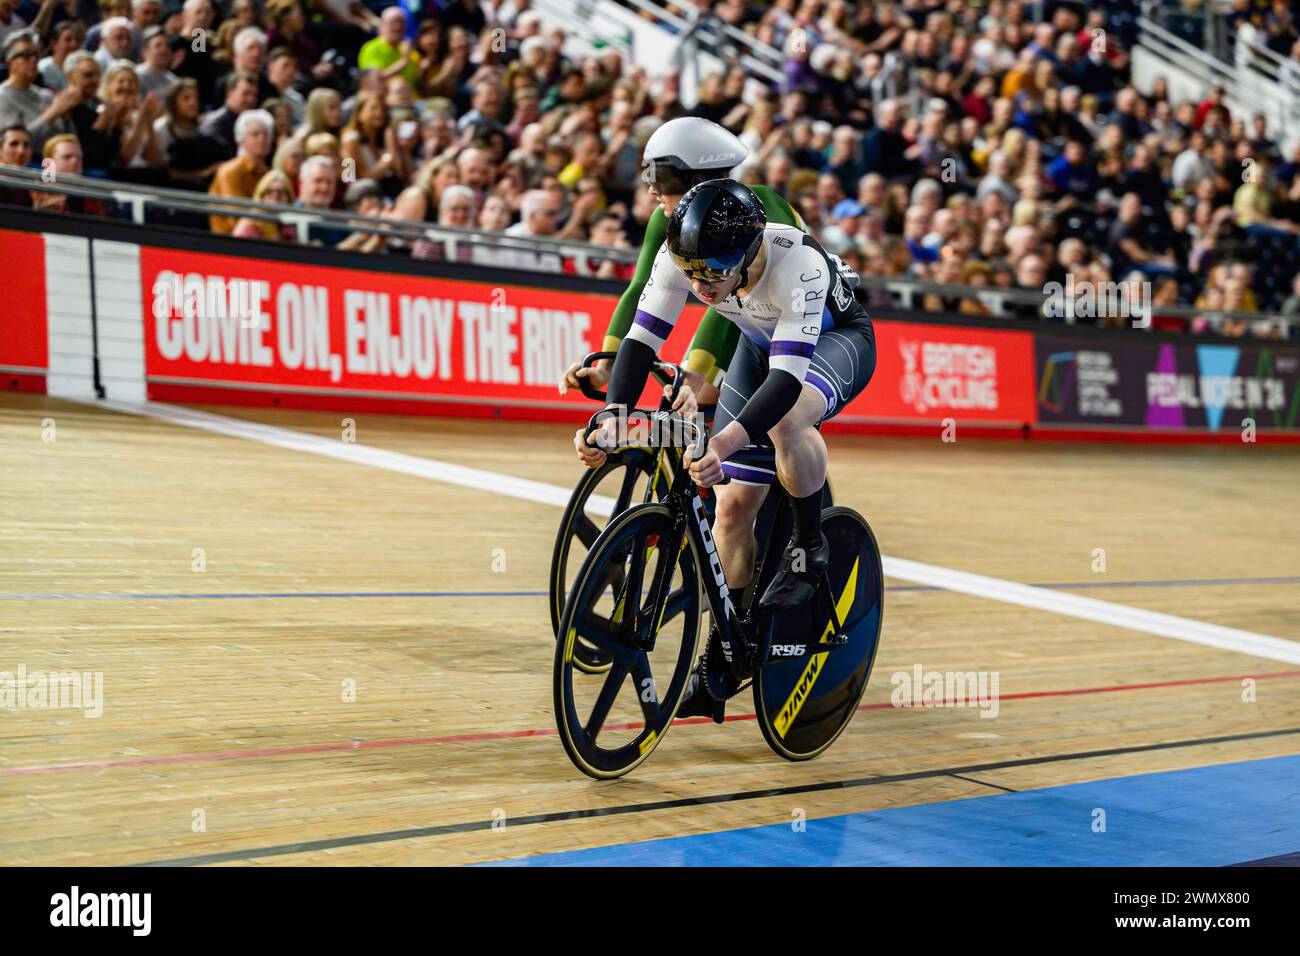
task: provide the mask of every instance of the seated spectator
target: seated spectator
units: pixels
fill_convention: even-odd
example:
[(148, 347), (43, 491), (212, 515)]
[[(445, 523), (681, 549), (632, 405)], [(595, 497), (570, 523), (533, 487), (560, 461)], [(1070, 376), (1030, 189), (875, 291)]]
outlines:
[(65, 90), (56, 95), (35, 85), (38, 74), (39, 36), (34, 30), (20, 29), (9, 33), (2, 47), (4, 60), (9, 72), (8, 78), (0, 87), (0, 129), (18, 125), (25, 128), (31, 139), (32, 150), (38, 151), (42, 149), (45, 137), (69, 131), (70, 123), (66, 115), (80, 99), (80, 91)]
[[(78, 176), (83, 175), (83, 156), (80, 143), (74, 134), (59, 134), (46, 140), (43, 153), (44, 168), (50, 171), (57, 182), (59, 177), (67, 175)], [(63, 212), (102, 217), (107, 215), (103, 204), (100, 200), (91, 197), (73, 196), (55, 192), (32, 192), (33, 208), (56, 212)]]
[(277, 97), (272, 97), (262, 101), (261, 108), (269, 113), (272, 117), (274, 126), (273, 133), (273, 139), (278, 142), (291, 137), (294, 129), (289, 108), (285, 102)]
[(457, 124), (457, 131), (460, 136), (471, 141), (487, 135), (491, 132), (505, 133), (505, 127), (500, 120), (503, 104), (503, 98), (499, 82), (493, 78), (485, 78), (474, 85), (471, 100), (471, 109), (462, 116)]
[(405, 10), (395, 5), (385, 8), (380, 16), (379, 35), (365, 43), (361, 48), (357, 62), (360, 69), (374, 69), (380, 71), (384, 80), (397, 75), (402, 76), (413, 90), (420, 83), (420, 58), (405, 35), (407, 22)]
[(304, 123), (295, 135), (304, 141), (311, 135), (324, 132), (337, 136), (341, 135), (343, 123), (342, 99), (338, 91), (327, 87), (319, 87), (311, 92), (306, 102)]
[(363, 178), (375, 180), (388, 196), (396, 197), (401, 191), (409, 174), (410, 160), (409, 153), (399, 142), (380, 95), (376, 93), (364, 93), (359, 96), (354, 113), (343, 134), (341, 144), (346, 169), (349, 163), (358, 180)]
[[(235, 133), (238, 149), (236, 157), (220, 166), (209, 189), (209, 195), (252, 198), (258, 184), (267, 171), (266, 162), (273, 136), (273, 119), (265, 110), (255, 109), (241, 113), (235, 125)], [(210, 226), (213, 233), (226, 234), (232, 233), (237, 220), (232, 216), (211, 215)]]
[(1156, 331), (1180, 333), (1187, 331), (1188, 319), (1162, 311), (1163, 307), (1178, 305), (1179, 293), (1177, 278), (1170, 276), (1162, 276), (1155, 282), (1151, 303), (1152, 308), (1151, 328)]
[[(213, 57), (221, 71), (230, 70), (233, 66), (236, 54), (234, 49), (236, 37), (243, 31), (258, 25), (256, 0), (234, 0), (229, 6), (226, 15), (216, 30), (215, 37), (209, 36), (206, 44), (212, 49)], [(219, 90), (216, 95), (219, 100), (223, 96)]]
[(1050, 163), (1047, 168), (1047, 173), (1058, 193), (1081, 202), (1091, 201), (1095, 193), (1096, 179), (1094, 170), (1088, 157), (1085, 144), (1078, 140), (1071, 140), (1066, 143), (1063, 153)]
[(102, 72), (107, 72), (112, 63), (119, 60), (135, 61), (135, 40), (132, 21), (123, 16), (114, 16), (101, 23), (100, 39), (94, 54)]
[[(292, 225), (279, 223), (268, 220), (241, 217), (235, 225), (231, 233), (236, 238), (257, 238), (275, 241), (286, 241), (291, 242), (296, 240), (296, 231)], [(264, 174), (258, 181), (251, 198), (255, 200), (270, 203), (277, 203), (289, 206), (293, 205), (295, 196), (293, 185), (288, 176), (282, 172), (271, 170)]]
[(232, 71), (219, 79), (216, 84), (215, 95), (219, 100), (225, 100), (228, 83), (245, 75), (253, 76), (257, 85), (255, 97), (258, 104), (278, 94), (278, 90), (263, 73), (267, 57), (267, 36), (257, 25), (249, 25), (239, 30), (234, 36), (232, 42)]
[(224, 149), (215, 139), (201, 132), (198, 120), (200, 108), (198, 82), (186, 76), (177, 80), (168, 90), (164, 98), (164, 113), (154, 121), (154, 134), (164, 161), (175, 184), (187, 188), (206, 189), (210, 180), (224, 160)]
[(49, 54), (39, 61), (38, 68), (41, 84), (55, 94), (67, 88), (68, 80), (64, 68), (67, 57), (82, 47), (85, 40), (85, 25), (79, 20), (63, 20), (55, 25), (50, 36)]
[(1172, 184), (1175, 189), (1187, 191), (1202, 179), (1213, 175), (1214, 169), (1205, 154), (1207, 143), (1205, 134), (1199, 130), (1195, 130), (1190, 133), (1186, 148), (1179, 153), (1174, 160), (1171, 173)]
[(558, 231), (558, 222), (561, 211), (561, 205), (548, 190), (536, 189), (525, 194), (520, 206), (520, 222), (508, 228), (505, 233), (510, 236), (531, 237), (543, 237), (554, 236)]
[(144, 31), (141, 47), (141, 62), (135, 67), (142, 96), (156, 91), (160, 96), (165, 95), (168, 89), (177, 79), (176, 75), (169, 69), (172, 57), (172, 40), (160, 26), (153, 26)]
[[(377, 217), (383, 215), (385, 208), (385, 198), (378, 184), (372, 180), (363, 179), (354, 183), (349, 187), (345, 196), (345, 205), (348, 210), (362, 216)], [(383, 233), (367, 231), (362, 223), (354, 222), (356, 229), (336, 245), (336, 249), (365, 252), (377, 252), (385, 246), (386, 237)]]
[(226, 159), (233, 158), (236, 152), (234, 129), (237, 118), (242, 112), (255, 108), (258, 101), (258, 77), (254, 74), (242, 71), (238, 71), (229, 77), (225, 87), (224, 105), (204, 118), (200, 126), (200, 132), (218, 142)]
[(297, 196), (298, 179), (302, 164), (306, 158), (306, 148), (302, 141), (293, 137), (281, 140), (277, 148), (272, 161), (272, 170), (286, 175), (290, 181), (292, 195)]
[[(412, 244), (411, 254), (412, 258), (430, 261), (472, 261), (471, 240), (431, 231)], [(473, 190), (465, 186), (452, 184), (442, 191), (438, 207), (438, 225), (464, 229), (474, 226), (476, 208), (476, 198)]]
[[(0, 166), (23, 168), (30, 165), (32, 158), (31, 136), (23, 126), (13, 125), (0, 131)], [(0, 186), (0, 205), (31, 207), (32, 203), (30, 191), (21, 187)]]
[[(309, 209), (329, 210), (334, 204), (339, 180), (338, 167), (329, 157), (320, 155), (313, 156), (309, 155), (302, 165), (299, 178), (298, 206)], [(329, 225), (313, 223), (308, 226), (308, 239), (311, 244), (332, 247), (336, 246), (350, 235), (349, 231)]]
[(138, 78), (132, 63), (126, 60), (117, 60), (112, 63), (104, 75), (99, 94), (104, 104), (100, 117), (108, 117), (103, 129), (114, 147), (110, 169), (114, 178), (132, 178), (128, 171), (161, 166), (162, 159), (154, 132), (154, 122), (163, 112), (162, 98), (155, 92), (141, 98)]
[(4, 43), (10, 33), (20, 30), (28, 26), (27, 22), (16, 12), (19, 5), (15, 0), (0, 0), (0, 43)]
[(215, 46), (208, 43), (198, 44), (195, 40), (208, 37), (215, 21), (215, 13), (211, 0), (184, 0), (182, 8), (182, 23), (179, 35), (183, 45), (184, 59), (174, 70), (179, 76), (194, 79), (198, 86), (200, 102), (205, 105), (216, 102), (215, 85), (221, 69), (220, 65), (214, 58)]
[(1143, 247), (1141, 240), (1144, 234), (1145, 220), (1140, 199), (1136, 193), (1127, 193), (1122, 198), (1117, 216), (1109, 231), (1107, 238), (1107, 251), (1111, 257), (1115, 271), (1125, 272), (1134, 267), (1146, 270), (1172, 269), (1176, 264), (1168, 253), (1158, 254)]
[(307, 32), (307, 23), (302, 4), (297, 0), (272, 0), (267, 6), (266, 16), (269, 26), (267, 38), (268, 46), (273, 52), (280, 48), (287, 49), (293, 56), (297, 73), (313, 82), (326, 81), (334, 75), (334, 64), (322, 61), (320, 50), (315, 41)]
[(915, 171), (917, 151), (903, 138), (900, 131), (902, 123), (901, 108), (898, 102), (892, 99), (883, 101), (878, 108), (875, 128), (868, 132), (863, 142), (862, 166), (869, 172), (878, 172), (888, 180), (908, 175)]
[[(979, 287), (986, 287), (990, 285), (990, 267), (986, 263), (978, 261), (968, 261), (962, 268), (960, 280), (961, 284)], [(962, 297), (958, 310), (962, 314), (986, 316), (992, 316), (993, 310), (979, 295)]]
[(976, 200), (981, 199), (990, 192), (998, 193), (1009, 206), (1019, 199), (1019, 194), (1009, 179), (1012, 169), (1012, 159), (1007, 153), (1000, 149), (992, 152), (988, 158), (988, 172), (980, 181), (976, 194)]
[(498, 196), (489, 196), (485, 202), (479, 214), (477, 224), (480, 229), (503, 232), (511, 223), (511, 212), (505, 199)]
[(65, 91), (78, 90), (80, 94), (79, 102), (68, 111), (69, 126), (78, 138), (83, 150), (83, 164), (87, 175), (107, 177), (109, 166), (115, 162), (115, 148), (107, 132), (112, 117), (103, 113), (103, 105), (98, 95), (102, 80), (102, 72), (92, 53), (79, 49), (68, 56), (64, 64), (68, 85)]
[(268, 54), (266, 74), (269, 85), (275, 89), (274, 97), (284, 103), (288, 110), (291, 129), (296, 129), (303, 121), (306, 111), (306, 100), (295, 87), (297, 79), (297, 62), (292, 51), (285, 47), (277, 47)]

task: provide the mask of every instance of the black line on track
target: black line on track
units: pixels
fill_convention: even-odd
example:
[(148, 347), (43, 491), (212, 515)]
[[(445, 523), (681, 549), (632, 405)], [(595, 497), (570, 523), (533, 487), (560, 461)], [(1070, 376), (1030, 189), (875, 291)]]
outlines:
[(1020, 792), (1013, 789), (996, 784), (980, 780), (958, 773), (953, 773), (949, 776), (982, 786), (999, 790), (1009, 793), (1013, 793)]
[[(759, 799), (879, 785), (1037, 765), (1260, 739), (1300, 734), (1300, 727), (1183, 740), (953, 767), (899, 774), (869, 777), (626, 805), (536, 814), (506, 819), (507, 826), (521, 826)], [(397, 841), (492, 829), (493, 820), (479, 820), (359, 835), (145, 862), (132, 866), (151, 867), (200, 865), (319, 851), (335, 848)]]

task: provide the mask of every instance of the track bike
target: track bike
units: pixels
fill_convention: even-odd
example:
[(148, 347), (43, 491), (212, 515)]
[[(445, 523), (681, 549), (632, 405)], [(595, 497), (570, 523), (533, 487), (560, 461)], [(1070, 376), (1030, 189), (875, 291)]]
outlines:
[[(658, 501), (669, 492), (669, 479), (663, 452), (642, 444), (631, 443), (611, 452), (599, 468), (585, 470), (565, 507), (554, 543), (549, 576), (549, 607), (553, 631), (557, 639), (561, 633), (560, 622), (571, 583), (569, 569), (577, 554), (589, 551), (607, 519), (625, 511), (631, 504)], [(670, 411), (684, 381), (682, 365), (655, 360), (651, 374), (659, 384), (670, 389), (658, 404), (661, 411)], [(610, 656), (580, 638), (575, 645), (574, 665), (581, 670), (592, 674), (604, 672), (610, 665)], [(770, 495), (757, 520), (759, 535), (765, 537), (775, 515), (774, 502)], [(584, 376), (579, 379), (580, 389), (585, 396), (604, 405), (607, 400), (606, 392), (595, 389)], [(591, 367), (598, 361), (615, 359), (616, 352), (596, 352), (585, 355), (581, 368)], [(830, 507), (833, 503), (829, 479), (823, 493), (823, 507)], [(700, 406), (700, 413), (707, 423), (712, 420), (713, 406)], [(712, 519), (712, 498), (707, 498), (706, 511)]]
[[(716, 629), (707, 643), (702, 678), (709, 694), (718, 700), (752, 687), (758, 723), (769, 746), (786, 760), (809, 760), (824, 752), (840, 735), (857, 709), (875, 661), (883, 614), (883, 577), (878, 547), (867, 521), (853, 509), (831, 506), (822, 512), (822, 527), (831, 546), (831, 558), (809, 605), (778, 613), (754, 605), (778, 570), (791, 525), (789, 498), (777, 482), (767, 494), (774, 507), (766, 528), (758, 528), (756, 574), (743, 596), (729, 591), (700, 491), (683, 465), (683, 449), (696, 444), (701, 457), (707, 449), (707, 432), (695, 422), (670, 412), (634, 410), (627, 415), (648, 420), (647, 446), (662, 452), (669, 487), (661, 500), (637, 504), (612, 517), (596, 539), (574, 578), (561, 617), (554, 664), (553, 695), (559, 736), (574, 765), (593, 778), (622, 777), (642, 763), (664, 738), (679, 708), (696, 655), (703, 609), (706, 602)], [(609, 664), (594, 674), (576, 664), (580, 641), (608, 656)], [(618, 410), (606, 409), (592, 417), (585, 432), (588, 437)]]
[[(634, 503), (658, 500), (669, 491), (661, 453), (645, 445), (631, 443), (611, 453), (599, 467), (586, 470), (566, 504), (554, 544), (549, 577), (549, 606), (554, 635), (561, 634), (559, 626), (570, 584), (568, 569), (578, 549), (590, 550), (603, 526), (597, 522), (621, 513)], [(653, 378), (670, 391), (660, 400), (660, 410), (670, 410), (684, 381), (684, 370), (680, 365), (656, 360), (652, 369)], [(587, 673), (600, 673), (608, 669), (611, 660), (607, 654), (585, 641), (577, 641), (574, 652), (574, 665)], [(585, 377), (579, 379), (580, 389), (585, 396), (604, 405), (607, 393), (596, 390)], [(590, 367), (600, 360), (614, 360), (615, 352), (588, 353), (581, 366)], [(601, 494), (606, 489), (614, 494)]]

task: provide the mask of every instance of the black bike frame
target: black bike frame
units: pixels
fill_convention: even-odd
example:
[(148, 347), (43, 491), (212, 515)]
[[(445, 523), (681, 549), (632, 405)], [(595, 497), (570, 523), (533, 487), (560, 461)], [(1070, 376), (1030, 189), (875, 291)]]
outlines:
[[(767, 649), (761, 646), (760, 636), (748, 633), (733, 598), (702, 501), (700, 490), (681, 465), (681, 454), (678, 450), (671, 458), (674, 466), (674, 476), (670, 487), (668, 507), (677, 516), (698, 557), (712, 618), (719, 631), (719, 645), (729, 665), (742, 665), (745, 670), (762, 665)], [(761, 561), (756, 565), (749, 587), (756, 587), (776, 548), (783, 551), (784, 545), (775, 533), (769, 533), (766, 541), (756, 543), (762, 546)], [(783, 488), (775, 481), (768, 493), (777, 497), (772, 518), (772, 530), (779, 529), (783, 511), (790, 506)], [(750, 663), (743, 660), (747, 644), (757, 652)], [(681, 548), (681, 536), (675, 536), (669, 547)]]

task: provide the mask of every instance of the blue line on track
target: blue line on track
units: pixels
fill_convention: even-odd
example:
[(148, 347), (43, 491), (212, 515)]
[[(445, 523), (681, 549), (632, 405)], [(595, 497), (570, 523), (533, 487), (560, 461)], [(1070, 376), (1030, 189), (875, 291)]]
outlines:
[[(545, 597), (549, 592), (538, 590), (513, 591), (404, 591), (382, 592), (270, 592), (182, 593), (139, 594), (131, 593), (26, 593), (0, 594), (0, 600), (130, 600), (143, 601), (166, 600), (281, 599), (432, 598), (489, 597)], [(1031, 584), (1046, 589), (1071, 590), (1158, 587), (1269, 585), (1300, 584), (1300, 576), (1242, 578), (1067, 582)], [(892, 592), (923, 592), (948, 590), (937, 586), (917, 585), (890, 585), (885, 590)]]
[[(1252, 861), (1285, 863), (1300, 844), (1300, 756), (1288, 756), (964, 799), (805, 821), (802, 833), (788, 823), (542, 855), (490, 865), (535, 866), (909, 865), (914, 866), (1224, 866)], [(790, 796), (788, 808), (772, 807), (774, 816), (791, 816), (799, 800)], [(1104, 832), (1094, 828), (1104, 811)]]

